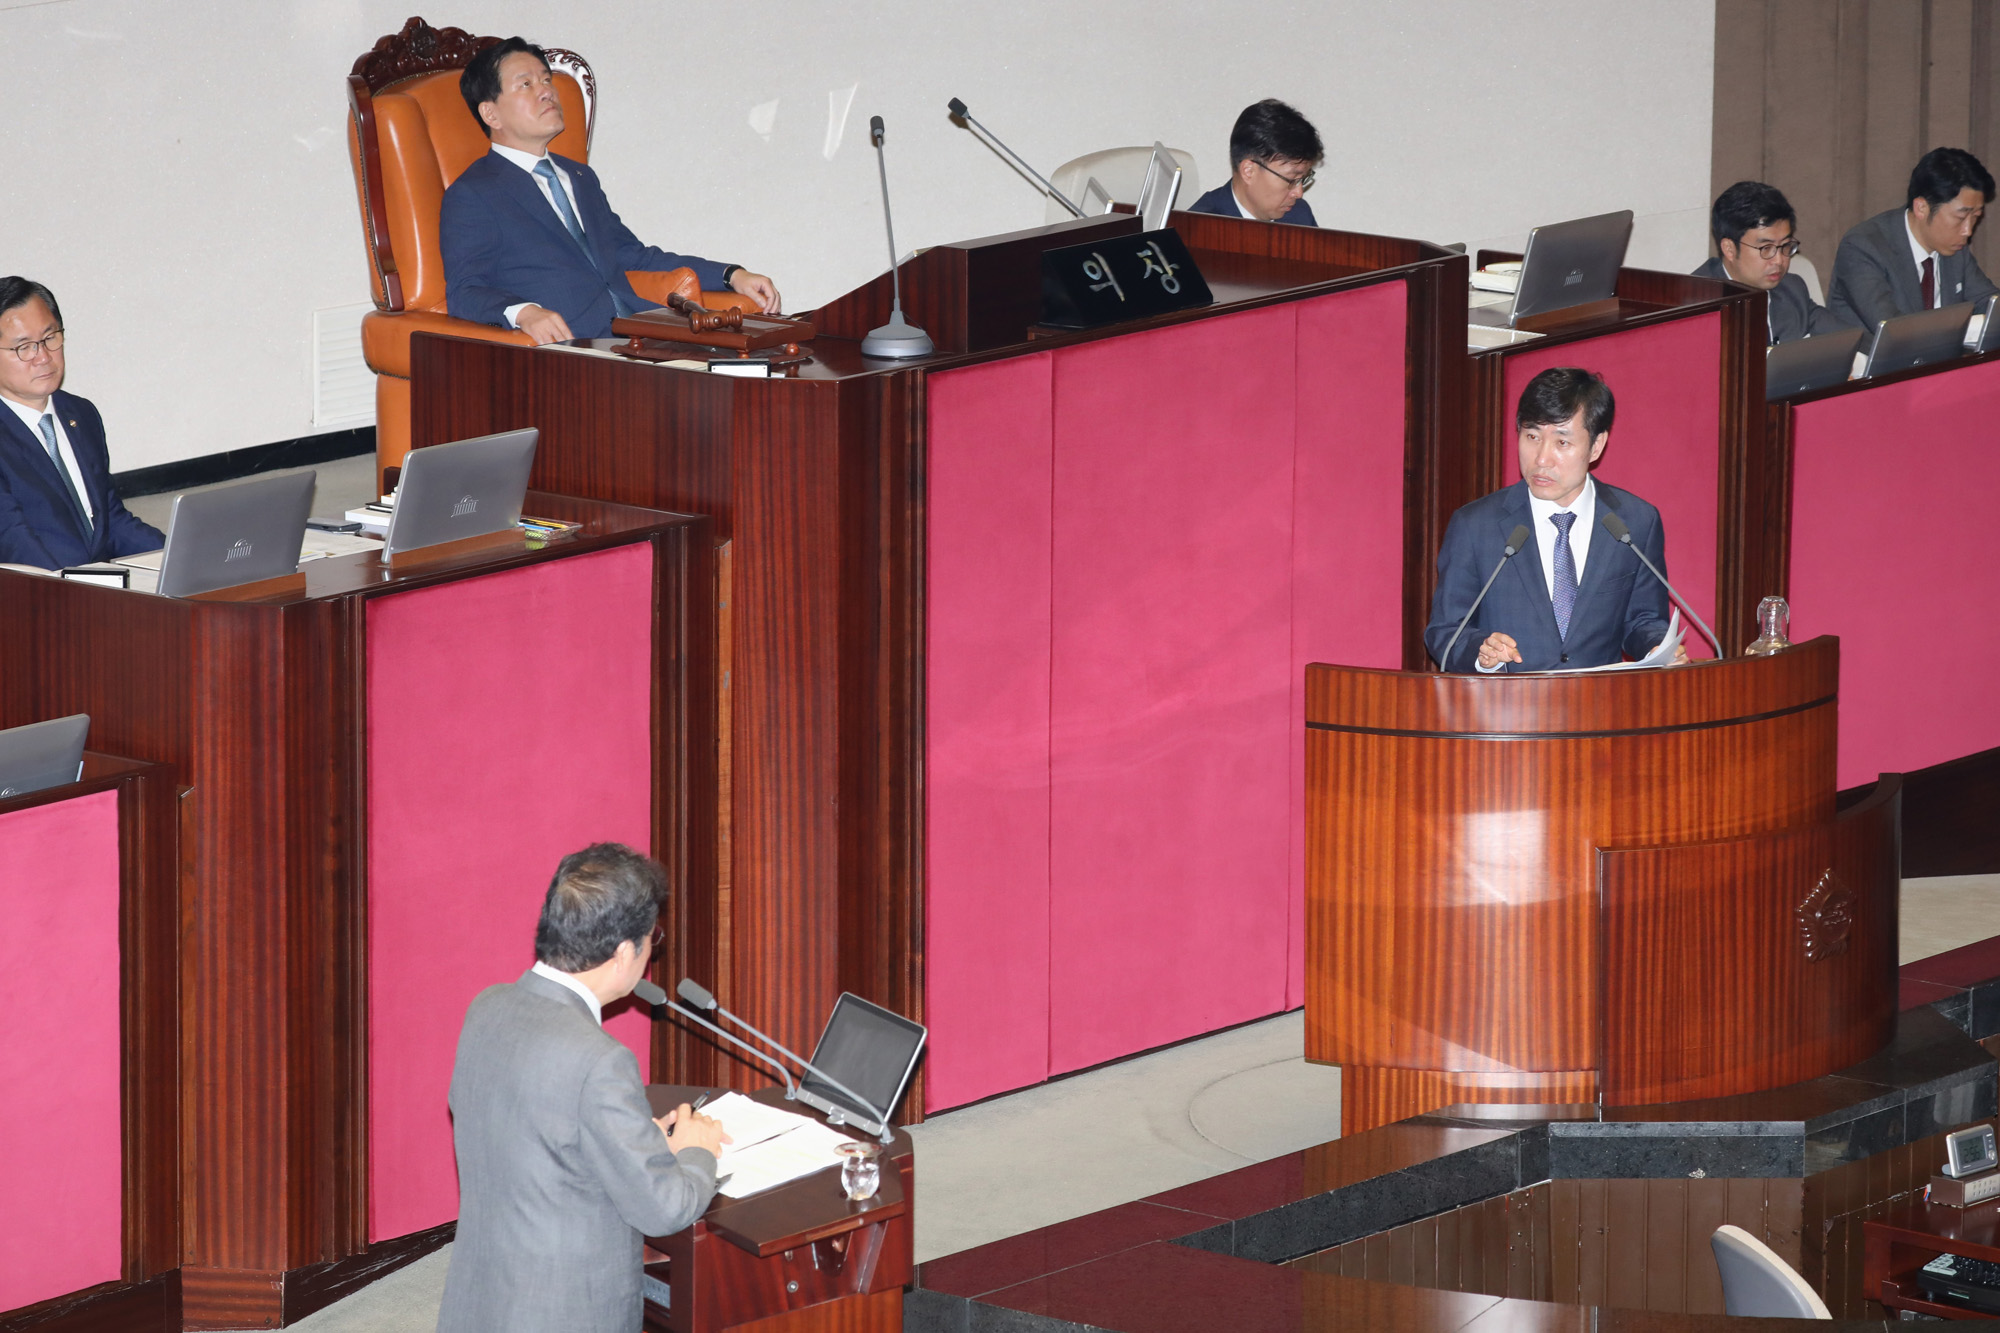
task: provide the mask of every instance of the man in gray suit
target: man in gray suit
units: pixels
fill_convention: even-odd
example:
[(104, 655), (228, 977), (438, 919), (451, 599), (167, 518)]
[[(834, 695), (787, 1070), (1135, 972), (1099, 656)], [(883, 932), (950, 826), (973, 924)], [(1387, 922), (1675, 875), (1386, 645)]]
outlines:
[(1911, 174), (1905, 208), (1884, 212), (1853, 227), (1840, 242), (1828, 295), (1830, 308), (1842, 318), (1872, 331), (1889, 318), (1966, 302), (1979, 302), (1997, 291), (1967, 248), (1985, 207), (1995, 194), (1994, 178), (1973, 155), (1960, 149), (1939, 147), (1924, 155)]
[(490, 987), (473, 1000), (465, 1020), (449, 1090), (462, 1206), (439, 1321), (440, 1333), (635, 1333), (642, 1321), (642, 1236), (677, 1232), (701, 1216), (715, 1190), (716, 1156), (726, 1139), (718, 1122), (683, 1105), (667, 1117), (653, 1119), (633, 1053), (601, 1029), (602, 1007), (630, 993), (649, 962), (665, 891), (664, 871), (654, 861), (618, 844), (595, 844), (562, 860), (545, 899), (536, 933), (537, 964), (513, 983)]
[(1852, 327), (1813, 300), (1802, 279), (1788, 271), (1798, 249), (1795, 212), (1783, 194), (1771, 185), (1745, 180), (1731, 186), (1716, 199), (1711, 212), (1711, 230), (1720, 254), (1695, 271), (1696, 276), (1731, 281), (1767, 292), (1767, 344), (1773, 345)]

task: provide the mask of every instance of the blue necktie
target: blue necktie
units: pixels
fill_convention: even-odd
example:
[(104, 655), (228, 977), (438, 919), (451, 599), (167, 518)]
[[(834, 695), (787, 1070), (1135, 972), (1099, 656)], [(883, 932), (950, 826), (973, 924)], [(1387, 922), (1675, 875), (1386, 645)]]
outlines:
[(1576, 520), (1577, 514), (1561, 512), (1550, 515), (1558, 531), (1553, 563), (1553, 608), (1560, 635), (1566, 640), (1578, 587), (1576, 567), (1570, 540), (1571, 529)]
[(615, 313), (621, 316), (632, 313), (632, 305), (620, 295), (615, 284), (603, 275), (585, 238), (583, 230), (551, 161), (545, 156), (536, 163), (533, 172), (546, 183), (553, 203), (566, 229), (605, 284), (613, 300)]
[(53, 414), (45, 412), (38, 423), (45, 447), (58, 475), (63, 481), (72, 506), (72, 513), (80, 532), (88, 536), (92, 533), (92, 524), (85, 511), (75, 481), (63, 461), (56, 437), (56, 428)]

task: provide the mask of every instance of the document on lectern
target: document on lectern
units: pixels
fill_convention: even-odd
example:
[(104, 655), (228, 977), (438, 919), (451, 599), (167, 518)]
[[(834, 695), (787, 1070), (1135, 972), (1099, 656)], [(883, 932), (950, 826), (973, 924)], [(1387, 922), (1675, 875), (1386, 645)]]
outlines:
[(1657, 667), (1671, 665), (1685, 635), (1679, 609), (1674, 607), (1667, 632), (1661, 643), (1644, 657), (1638, 660), (1615, 662), (1594, 667), (1523, 674), (1583, 674)]

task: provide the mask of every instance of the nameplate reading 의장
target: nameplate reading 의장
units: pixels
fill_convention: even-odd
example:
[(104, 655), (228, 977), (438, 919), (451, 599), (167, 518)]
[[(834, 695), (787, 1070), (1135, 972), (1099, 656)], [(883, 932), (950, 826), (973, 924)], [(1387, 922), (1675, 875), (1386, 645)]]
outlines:
[(1213, 304), (1211, 291), (1178, 234), (1170, 228), (1045, 251), (1043, 258), (1043, 324), (1057, 327), (1085, 328)]

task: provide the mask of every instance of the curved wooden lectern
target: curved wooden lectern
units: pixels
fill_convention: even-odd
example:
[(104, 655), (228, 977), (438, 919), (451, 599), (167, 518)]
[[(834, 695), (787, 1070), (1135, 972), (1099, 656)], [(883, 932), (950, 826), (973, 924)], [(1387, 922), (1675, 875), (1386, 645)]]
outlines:
[(1343, 1129), (1347, 1134), (1459, 1102), (1644, 1104), (1731, 1095), (1815, 1077), (1861, 1060), (1890, 1040), (1895, 1009), (1898, 778), (1886, 777), (1864, 801), (1835, 814), (1838, 640), (1823, 637), (1780, 654), (1660, 670), (1529, 676), (1437, 675), (1311, 665), (1307, 674), (1306, 1057), (1343, 1066)]

